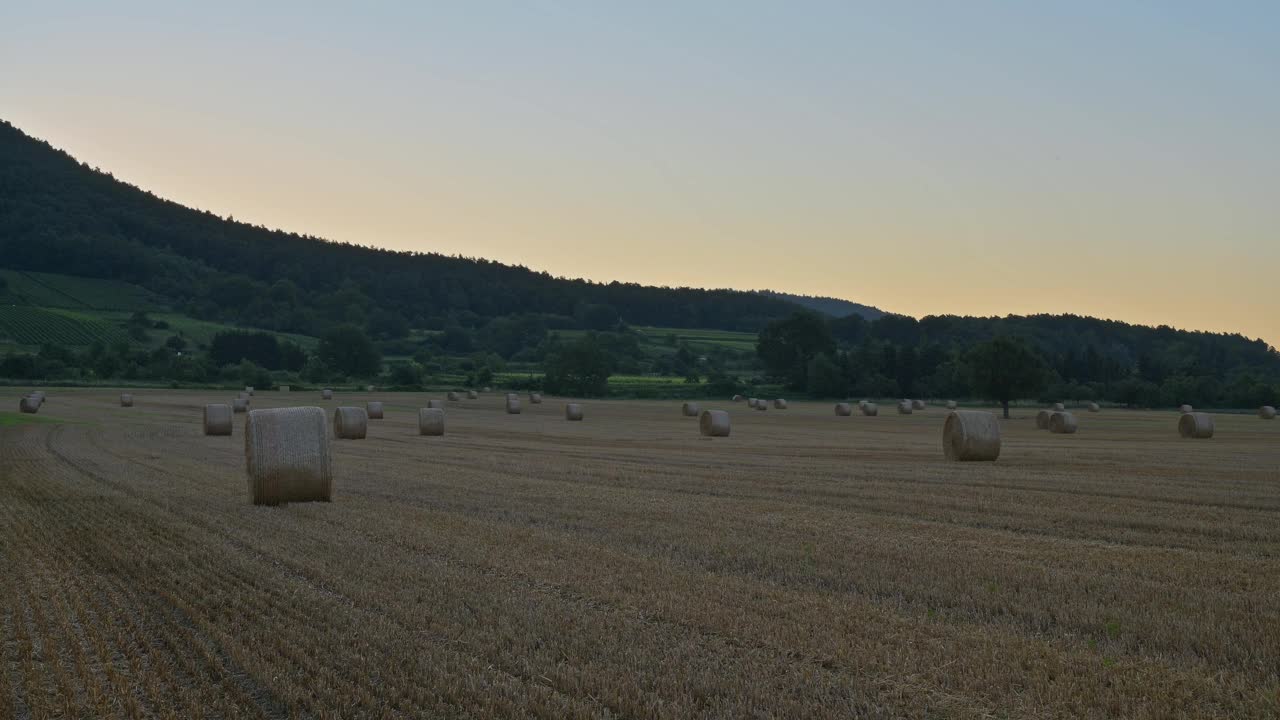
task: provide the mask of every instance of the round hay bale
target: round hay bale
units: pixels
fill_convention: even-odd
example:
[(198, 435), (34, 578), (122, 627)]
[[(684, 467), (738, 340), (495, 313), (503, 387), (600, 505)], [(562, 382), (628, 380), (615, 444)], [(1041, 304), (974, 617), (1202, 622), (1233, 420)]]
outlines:
[(426, 406), (427, 408), (440, 409), (444, 410), (445, 406), (445, 402), (437, 399), (429, 399)]
[(1269, 420), (1275, 419), (1277, 415), (1277, 411), (1275, 407), (1271, 406), (1263, 406), (1259, 408), (1258, 414), (1260, 419)]
[(850, 403), (837, 403), (834, 407), (835, 416), (851, 416), (852, 412), (852, 407)]
[(44, 403), (46, 399), (46, 392), (40, 390), (29, 392), (28, 396), (33, 398), (37, 400), (40, 404)]
[(513, 395), (508, 395), (506, 398), (506, 412), (509, 414), (521, 414), (521, 406), (519, 398)]
[(447, 393), (447, 400), (451, 402), (456, 402), (460, 400), (460, 396), (458, 392), (451, 391)]
[(859, 408), (861, 408), (865, 406), (869, 403), (869, 401), (865, 399), (863, 399), (858, 402)]
[(246, 386), (244, 391), (247, 395), (252, 396), (253, 396), (255, 392), (254, 387), (250, 386)]
[(34, 414), (38, 413), (42, 403), (37, 397), (32, 396), (24, 396), (20, 401), (19, 409), (21, 413)]
[(529, 392), (529, 402), (532, 404), (542, 404), (542, 394), (534, 392)]
[(736, 402), (741, 402), (745, 400), (744, 396), (740, 395), (734, 395), (732, 399), (733, 402), (738, 403)]
[(365, 389), (367, 390), (365, 391), (371, 393), (376, 391), (376, 389), (374, 385), (367, 385)]
[(912, 414), (913, 410), (913, 407), (909, 400), (901, 400), (896, 407), (899, 414), (908, 415)]
[(233, 424), (233, 412), (231, 406), (226, 404), (206, 404), (203, 411), (203, 430), (205, 436), (232, 436)]
[(441, 408), (435, 407), (420, 408), (418, 415), (419, 434), (423, 436), (441, 436), (445, 434), (445, 411)]
[(236, 397), (239, 399), (243, 399), (247, 401), (250, 399), (250, 394), (246, 392), (242, 391), (237, 393)]
[(1051, 413), (1049, 418), (1048, 427), (1050, 433), (1057, 434), (1074, 434), (1077, 429), (1077, 421), (1073, 414), (1065, 411)]
[(943, 442), (945, 455), (948, 460), (961, 461), (996, 461), (1000, 455), (1001, 445), (999, 422), (994, 414), (982, 411), (957, 410), (948, 412), (943, 430)]
[(487, 386), (482, 388), (482, 392), (487, 393), (491, 392), (491, 387)]
[(369, 420), (379, 419), (377, 420), (384, 419), (384, 412), (383, 403), (380, 401), (368, 401), (366, 404), (366, 410)]
[(779, 398), (773, 401), (773, 407), (776, 409), (787, 409), (788, 405), (787, 400)]
[(1184, 404), (1179, 407), (1179, 412), (1183, 414), (1188, 414), (1194, 412), (1194, 410), (1192, 406), (1188, 404)]
[(1052, 411), (1058, 412), (1065, 411), (1065, 407), (1063, 403), (1059, 402), (1058, 403), (1054, 403), (1052, 407)]
[(232, 400), (232, 405), (233, 412), (238, 414), (247, 412), (249, 409), (249, 400), (246, 398), (236, 398)]
[(754, 409), (759, 401), (757, 398), (752, 397), (747, 399), (747, 403), (750, 408)]
[(683, 416), (688, 417), (696, 417), (700, 415), (701, 410), (698, 403), (690, 402), (683, 402), (681, 411)]
[(758, 411), (768, 411), (768, 403), (763, 400), (759, 400), (756, 405), (755, 409)]
[(467, 398), (473, 400), (478, 398), (478, 393), (474, 390), (467, 390)]
[(581, 405), (577, 403), (567, 403), (564, 407), (566, 421), (583, 421), (583, 411)]
[(946, 403), (946, 409), (953, 410), (957, 409), (958, 405), (956, 401), (952, 400), (948, 400)]
[(730, 419), (729, 415), (726, 411), (716, 410), (706, 410), (701, 412), (699, 420), (701, 435), (709, 437), (726, 437), (730, 435)]
[(1207, 439), (1212, 438), (1214, 434), (1214, 421), (1211, 415), (1201, 412), (1188, 412), (1180, 416), (1178, 428), (1182, 438)]
[(926, 409), (926, 405), (924, 401), (916, 399), (911, 401), (911, 405), (913, 410), (922, 411)]
[(324, 411), (316, 406), (255, 410), (249, 413), (245, 427), (245, 447), (250, 499), (256, 505), (276, 505), (289, 502), (330, 501), (333, 487), (332, 466)]
[(132, 407), (134, 403), (133, 394), (123, 393), (120, 396), (120, 405), (123, 407)]
[(878, 407), (877, 403), (865, 402), (861, 405), (861, 411), (864, 416), (878, 416)]
[(358, 407), (342, 406), (335, 409), (334, 418), (334, 437), (338, 439), (365, 439), (367, 435), (368, 423), (369, 418), (366, 410)]
[(1048, 410), (1040, 410), (1036, 416), (1036, 428), (1043, 430), (1049, 428), (1049, 420), (1052, 412)]
[(1089, 413), (1094, 413), (1100, 412), (1100, 406), (1095, 402), (1089, 402), (1087, 408)]
[(321, 391), (322, 399), (325, 400), (333, 400), (333, 390), (325, 388)]

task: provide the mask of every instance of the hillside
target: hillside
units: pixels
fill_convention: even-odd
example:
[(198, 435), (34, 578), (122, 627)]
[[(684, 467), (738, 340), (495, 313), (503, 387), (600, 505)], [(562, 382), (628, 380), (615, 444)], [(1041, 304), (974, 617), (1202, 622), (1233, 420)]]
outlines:
[(855, 314), (870, 322), (883, 317), (886, 313), (878, 308), (838, 298), (802, 295), (764, 290), (756, 292), (761, 295), (787, 301), (811, 310), (836, 318), (843, 318)]

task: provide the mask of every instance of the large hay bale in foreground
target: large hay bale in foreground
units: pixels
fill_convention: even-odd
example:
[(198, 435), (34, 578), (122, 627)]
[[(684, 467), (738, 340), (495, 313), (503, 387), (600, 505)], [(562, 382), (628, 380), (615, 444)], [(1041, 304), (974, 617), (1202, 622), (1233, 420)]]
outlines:
[(451, 391), (447, 393), (446, 399), (451, 402), (456, 402), (460, 400), (460, 396), (458, 392)]
[(343, 406), (336, 408), (334, 415), (334, 436), (338, 439), (365, 439), (367, 435), (368, 423), (368, 415), (365, 409), (357, 407)]
[(1180, 436), (1184, 438), (1205, 439), (1213, 438), (1214, 432), (1214, 421), (1211, 415), (1201, 412), (1188, 412), (1180, 416), (1178, 427)]
[(249, 413), (245, 426), (245, 447), (250, 499), (256, 505), (275, 505), (291, 502), (331, 500), (333, 483), (331, 459), (324, 411), (316, 406), (255, 410)]
[(946, 409), (950, 410), (954, 410), (958, 408), (958, 403), (953, 400), (948, 400), (945, 405)]
[(467, 398), (473, 400), (478, 398), (478, 393), (474, 390), (467, 390)]
[(1077, 421), (1073, 414), (1065, 411), (1051, 413), (1049, 418), (1048, 427), (1050, 433), (1057, 434), (1074, 434), (1077, 429)]
[(231, 406), (226, 404), (206, 404), (203, 411), (203, 431), (206, 436), (231, 436), (233, 428), (233, 412)]
[(1065, 407), (1063, 403), (1059, 402), (1053, 404), (1051, 410), (1057, 412), (1064, 411)]
[(957, 410), (948, 412), (943, 430), (943, 438), (944, 452), (947, 459), (957, 461), (996, 461), (1000, 455), (1001, 445), (999, 422), (994, 414), (982, 411)]
[(566, 421), (583, 421), (583, 411), (581, 405), (577, 403), (567, 403), (564, 408)]
[(684, 402), (681, 409), (682, 415), (686, 417), (696, 417), (700, 415), (701, 410), (698, 403), (690, 402)]
[(926, 403), (922, 400), (916, 399), (911, 401), (911, 405), (913, 410), (922, 411), (926, 409)]
[(726, 411), (716, 410), (704, 410), (700, 415), (700, 431), (703, 436), (712, 437), (726, 437), (730, 435), (730, 420), (729, 415)]
[(30, 395), (23, 397), (20, 401), (19, 409), (21, 413), (34, 414), (38, 413), (42, 403), (38, 398)]
[(133, 407), (134, 403), (134, 399), (132, 395), (133, 394), (123, 393), (120, 396), (120, 405), (123, 407)]
[(380, 419), (384, 419), (384, 412), (383, 403), (380, 401), (370, 401), (366, 403), (366, 410), (369, 420)]
[(901, 400), (896, 407), (899, 414), (908, 415), (912, 414), (913, 410), (913, 406), (909, 400)]
[(331, 400), (333, 397), (333, 390), (326, 388), (321, 391), (322, 399), (325, 400)]
[(1263, 406), (1259, 408), (1258, 414), (1260, 419), (1269, 420), (1275, 419), (1277, 415), (1277, 411), (1275, 407), (1271, 406)]
[(249, 402), (248, 398), (238, 398), (233, 399), (232, 404), (233, 412), (238, 414), (248, 412), (249, 408)]
[(444, 401), (436, 399), (429, 399), (427, 403), (427, 408), (441, 409), (443, 410), (445, 406)]
[(787, 409), (788, 404), (786, 399), (778, 398), (773, 401), (773, 407), (776, 409)]
[(442, 408), (434, 407), (420, 408), (418, 415), (419, 427), (419, 434), (423, 436), (441, 436), (445, 434), (445, 412)]
[(521, 414), (521, 406), (519, 398), (513, 395), (508, 395), (506, 398), (506, 412), (509, 414)]
[(1098, 403), (1094, 402), (1089, 402), (1087, 408), (1089, 413), (1095, 413), (1100, 412), (1100, 407)]
[(1036, 416), (1036, 428), (1044, 430), (1049, 428), (1049, 420), (1053, 412), (1049, 410), (1040, 410)]
[(835, 416), (850, 416), (852, 413), (852, 407), (850, 403), (837, 403), (834, 407)]
[(1179, 406), (1179, 412), (1183, 414), (1188, 414), (1194, 412), (1194, 407), (1188, 404), (1184, 404)]
[(863, 415), (866, 416), (878, 416), (878, 404), (864, 401), (860, 408)]

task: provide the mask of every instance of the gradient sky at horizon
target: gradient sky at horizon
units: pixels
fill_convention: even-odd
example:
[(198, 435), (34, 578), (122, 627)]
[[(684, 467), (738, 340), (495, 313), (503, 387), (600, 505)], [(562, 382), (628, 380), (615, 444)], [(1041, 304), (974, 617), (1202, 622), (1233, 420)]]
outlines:
[(1103, 2), (759, 3), (365, 3), (246, 3), (52, 2), (0, 7), (0, 117), (89, 163), (161, 196), (237, 219), (347, 242), (490, 258), (566, 276), (672, 285), (778, 290), (841, 297), (908, 314), (1076, 313), (1148, 324), (1240, 333), (1280, 343), (1280, 3)]

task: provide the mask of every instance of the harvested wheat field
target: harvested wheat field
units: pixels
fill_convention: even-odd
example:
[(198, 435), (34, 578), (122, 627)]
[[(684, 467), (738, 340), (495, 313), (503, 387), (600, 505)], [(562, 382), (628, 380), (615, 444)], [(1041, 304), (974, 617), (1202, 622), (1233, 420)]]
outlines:
[[(729, 401), (701, 403), (732, 414), (732, 435), (707, 439), (676, 402), (583, 401), (588, 422), (565, 423), (561, 401), (507, 413), (501, 395), (447, 407), (448, 436), (420, 437), (416, 420), (429, 395), (342, 393), (344, 405), (382, 400), (386, 414), (362, 442), (333, 442), (333, 501), (265, 507), (251, 505), (245, 468), (244, 415), (235, 415), (232, 437), (204, 436), (201, 411), (227, 394), (136, 390), (134, 411), (119, 412), (119, 391), (54, 390), (38, 416), (0, 430), (0, 718), (538, 717), (543, 718), (1275, 718), (1280, 706), (1280, 426), (1250, 415), (1218, 415), (1212, 440), (1182, 439), (1176, 411), (1081, 413), (1072, 436), (1037, 432), (1032, 409), (1002, 423), (998, 462), (949, 463), (942, 450), (943, 413), (836, 418), (829, 403), (791, 402), (787, 412), (756, 413)], [(338, 402), (258, 390), (254, 410), (315, 402), (331, 416)]]

